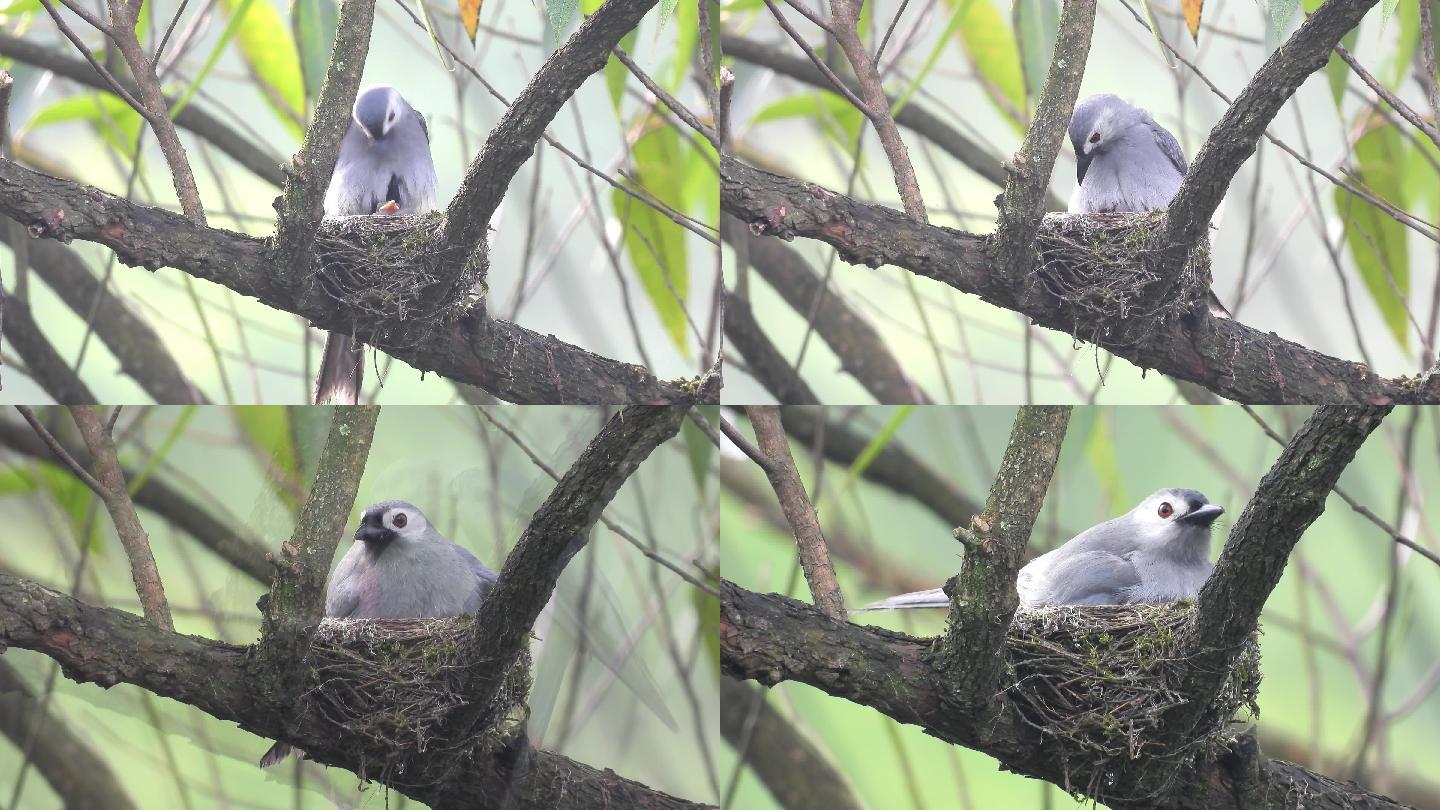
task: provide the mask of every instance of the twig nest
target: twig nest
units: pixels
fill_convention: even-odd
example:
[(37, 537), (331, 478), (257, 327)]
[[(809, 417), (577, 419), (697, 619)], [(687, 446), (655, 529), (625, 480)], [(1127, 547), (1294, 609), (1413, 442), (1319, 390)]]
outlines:
[(1044, 217), (1035, 242), (1040, 260), (1032, 279), (1051, 294), (1062, 310), (1072, 318), (1077, 337), (1102, 345), (1118, 345), (1116, 331), (1110, 328), (1120, 318), (1149, 325), (1137, 334), (1133, 328), (1126, 330), (1125, 346), (1139, 344), (1197, 306), (1201, 306), (1210, 283), (1208, 238), (1201, 241), (1167, 294), (1155, 295), (1162, 281), (1150, 268), (1151, 241), (1164, 217), (1163, 211), (1139, 213), (1087, 214), (1050, 213)]
[(358, 337), (365, 338), (419, 326), (422, 336), (459, 318), (485, 298), (484, 262), (466, 261), (450, 296), (436, 287), (448, 274), (439, 273), (440, 255), (435, 237), (443, 217), (439, 212), (412, 216), (353, 216), (324, 219), (316, 236), (311, 285), (353, 315)]
[[(316, 629), (308, 659), (311, 668), (304, 702), (308, 713), (332, 725), (349, 740), (358, 740), (363, 771), (373, 767), (382, 772), (400, 766), (410, 757), (450, 743), (436, 736), (451, 713), (465, 704), (462, 679), (470, 659), (465, 651), (473, 626), (471, 618), (383, 620), (324, 619)], [(503, 748), (523, 732), (529, 711), (526, 701), (531, 685), (529, 652), (524, 652), (507, 674), (495, 702), (479, 729), (462, 744), (477, 754), (488, 754)]]
[(1021, 719), (1055, 742), (1067, 775), (1067, 788), (1096, 798), (1112, 794), (1116, 775), (1134, 768), (1163, 769), (1219, 754), (1241, 729), (1233, 719), (1242, 706), (1258, 716), (1256, 701), (1261, 676), (1257, 636), (1249, 638), (1218, 697), (1207, 709), (1195, 732), (1177, 747), (1162, 727), (1168, 711), (1189, 701), (1177, 688), (1188, 662), (1180, 645), (1193, 612), (1193, 604), (1175, 605), (1021, 608), (1016, 615), (1006, 641), (1008, 688), (1005, 694)]

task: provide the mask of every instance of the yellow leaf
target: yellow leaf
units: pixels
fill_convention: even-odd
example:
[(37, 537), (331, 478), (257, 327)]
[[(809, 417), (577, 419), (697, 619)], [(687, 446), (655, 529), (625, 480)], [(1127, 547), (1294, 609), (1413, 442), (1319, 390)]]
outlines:
[(477, 34), (479, 13), (483, 0), (457, 0), (463, 25), (473, 45)]
[(1200, 28), (1202, 11), (1205, 0), (1182, 0), (1182, 8), (1186, 25), (1194, 40), (1198, 41), (1198, 35)]

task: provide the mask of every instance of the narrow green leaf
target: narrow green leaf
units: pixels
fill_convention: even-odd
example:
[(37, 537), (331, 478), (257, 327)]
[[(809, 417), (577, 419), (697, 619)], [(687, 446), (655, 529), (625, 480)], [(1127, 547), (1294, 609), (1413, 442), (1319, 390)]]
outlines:
[(1282, 41), (1299, 5), (1299, 0), (1269, 0), (1269, 13), (1272, 35), (1277, 43)]
[[(613, 111), (620, 117), (625, 88), (629, 79), (628, 69), (612, 54), (608, 57), (604, 70), (604, 79), (608, 95), (611, 101)], [(627, 53), (633, 55), (638, 34), (633, 29), (620, 39), (620, 47)]]
[(879, 455), (891, 442), (899, 429), (909, 417), (915, 405), (898, 406), (883, 426), (870, 440), (849, 467), (843, 487), (845, 490), (863, 474)]
[(142, 118), (123, 100), (109, 93), (91, 92), (60, 99), (47, 105), (34, 113), (26, 124), (26, 128), (33, 131), (53, 124), (83, 121), (91, 123), (106, 142), (123, 153), (131, 153), (142, 126)]
[[(689, 356), (688, 326), (683, 306), (689, 287), (687, 256), (684, 230), (650, 207), (617, 189), (612, 192), (612, 203), (622, 227), (625, 248), (646, 293), (670, 336), (683, 354)], [(632, 150), (633, 168), (632, 175), (639, 183), (631, 185), (637, 192), (657, 199), (676, 209), (683, 207), (684, 190), (681, 181), (681, 173), (689, 148), (674, 130), (656, 119), (647, 124), (648, 131), (637, 140)]]
[(222, 0), (222, 4), (231, 15), (232, 20), (240, 23), (236, 36), (240, 49), (253, 77), (260, 83), (262, 94), (283, 124), (299, 137), (303, 137), (306, 117), (306, 94), (299, 53), (282, 16), (269, 1), (255, 3), (248, 0)]
[[(696, 55), (700, 46), (699, 41), (698, 13), (684, 13), (673, 16), (672, 24), (675, 38), (675, 46), (671, 57), (668, 61), (668, 69), (662, 70), (658, 80), (660, 84), (673, 94), (678, 94), (687, 82), (692, 81), (691, 76), (697, 62)], [(655, 35), (658, 39), (659, 33), (658, 29)]]
[[(1402, 298), (1409, 294), (1408, 249), (1408, 230), (1389, 215), (1337, 187), (1334, 192), (1336, 210), (1345, 226), (1346, 243), (1364, 283), (1390, 331), (1402, 347), (1409, 347), (1409, 325)], [(1371, 128), (1356, 143), (1354, 152), (1355, 168), (1354, 175), (1361, 185), (1383, 199), (1403, 209), (1407, 207), (1404, 174), (1410, 149), (1402, 135), (1385, 121), (1377, 117), (1371, 123)]]
[(751, 127), (764, 123), (798, 118), (820, 126), (822, 133), (847, 150), (852, 149), (864, 123), (863, 116), (849, 101), (836, 94), (825, 92), (803, 91), (795, 95), (783, 98), (766, 105), (751, 120)]
[(281, 406), (244, 406), (231, 409), (236, 423), (253, 448), (263, 456), (270, 468), (266, 472), (273, 491), (292, 510), (299, 507), (298, 493), (286, 483), (298, 483), (298, 464), (292, 439), (289, 409)]
[[(50, 494), (66, 515), (78, 546), (87, 546), (97, 552), (101, 550), (100, 537), (100, 520), (88, 520), (94, 493), (68, 470), (45, 462), (38, 465), (40, 487)], [(88, 537), (85, 530), (88, 522), (89, 531)]]
[(31, 493), (35, 492), (38, 486), (37, 478), (27, 467), (16, 465), (0, 471), (0, 495)]
[(169, 455), (183, 431), (196, 413), (196, 406), (186, 406), (182, 410), (171, 429), (156, 450), (148, 455), (144, 466), (139, 473), (133, 476), (127, 483), (128, 492), (133, 496), (143, 486)]
[(1057, 0), (1015, 0), (1012, 13), (1021, 55), (1027, 94), (1032, 101), (1037, 100), (1052, 59), (1059, 23), (1059, 5)]
[(239, 0), (239, 5), (231, 9), (229, 21), (202, 66), (189, 85), (170, 109), (170, 116), (173, 120), (186, 106), (212, 70), (226, 48), (237, 33), (253, 0)]
[(1098, 483), (1106, 495), (1111, 511), (1128, 502), (1124, 495), (1124, 490), (1109, 412), (1095, 412), (1091, 429), (1085, 448), (1085, 454)]
[(984, 89), (994, 105), (1019, 130), (1023, 131), (1023, 121), (1028, 109), (1019, 51), (1012, 31), (1004, 16), (992, 0), (946, 0), (952, 9), (965, 9), (958, 29), (959, 41), (974, 67)]
[(699, 627), (697, 631), (705, 641), (706, 650), (711, 656), (713, 665), (718, 667), (720, 658), (719, 635), (720, 602), (716, 597), (698, 588), (690, 588), (691, 598), (697, 614)]
[(0, 7), (0, 18), (16, 18), (29, 16), (44, 11), (40, 0), (15, 0)]
[(299, 56), (306, 97), (311, 104), (318, 98), (329, 62), (338, 25), (338, 7), (335, 0), (293, 0), (291, 7), (291, 23)]
[(554, 44), (558, 46), (564, 33), (574, 18), (579, 4), (579, 0), (548, 0), (546, 7), (546, 15), (548, 27), (550, 28)]
[(959, 0), (953, 3), (951, 15), (921, 69), (892, 105), (891, 114), (896, 116), (906, 105), (913, 94), (923, 83), (925, 79), (939, 60), (950, 40), (964, 20), (969, 4), (974, 0)]
[[(682, 422), (682, 433), (693, 478), (698, 492), (703, 495), (711, 478), (710, 473), (711, 462), (714, 456), (715, 446), (708, 437), (691, 419), (687, 418)], [(709, 406), (701, 409), (707, 419), (712, 425), (718, 423), (718, 408)]]

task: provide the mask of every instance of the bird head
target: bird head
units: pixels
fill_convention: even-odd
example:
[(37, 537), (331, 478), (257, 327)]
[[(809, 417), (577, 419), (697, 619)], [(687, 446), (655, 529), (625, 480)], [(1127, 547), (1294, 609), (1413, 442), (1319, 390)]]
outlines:
[(425, 538), (429, 531), (429, 522), (420, 510), (408, 502), (394, 500), (381, 502), (367, 507), (362, 514), (361, 522), (354, 535), (356, 541), (363, 542), (376, 555), (382, 552), (397, 538), (405, 540), (420, 540)]
[(1109, 94), (1089, 96), (1076, 104), (1068, 132), (1077, 160), (1077, 182), (1082, 182), (1094, 156), (1107, 150), (1124, 128), (1131, 124), (1135, 108), (1117, 96)]
[(401, 121), (408, 110), (408, 106), (398, 92), (388, 85), (374, 85), (361, 91), (357, 97), (352, 112), (353, 119), (362, 129), (371, 141), (381, 140), (387, 136), (393, 127)]
[(1161, 489), (1145, 499), (1130, 514), (1137, 527), (1139, 535), (1154, 542), (1168, 544), (1201, 538), (1208, 538), (1213, 522), (1224, 512), (1223, 508), (1209, 502), (1205, 495), (1193, 489)]

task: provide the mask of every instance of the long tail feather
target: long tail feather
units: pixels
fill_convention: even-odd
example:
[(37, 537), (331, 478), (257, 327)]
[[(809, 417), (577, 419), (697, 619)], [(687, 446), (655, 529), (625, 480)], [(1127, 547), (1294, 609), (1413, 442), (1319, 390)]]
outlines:
[(861, 608), (851, 609), (851, 613), (886, 610), (925, 608), (944, 608), (949, 606), (949, 599), (940, 588), (931, 590), (908, 593), (891, 597)]
[(328, 334), (317, 380), (314, 400), (315, 404), (357, 404), (363, 380), (364, 362), (364, 347), (348, 335), (333, 332)]

